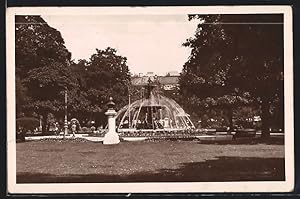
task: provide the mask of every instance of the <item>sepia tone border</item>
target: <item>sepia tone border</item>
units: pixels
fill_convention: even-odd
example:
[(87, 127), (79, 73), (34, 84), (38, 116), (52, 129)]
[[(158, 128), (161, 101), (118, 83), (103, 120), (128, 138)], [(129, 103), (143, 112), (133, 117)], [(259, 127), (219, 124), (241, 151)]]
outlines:
[[(288, 192), (293, 190), (294, 186), (294, 127), (293, 82), (293, 69), (292, 10), (290, 6), (194, 6), (186, 7), (84, 7), (63, 7), (57, 8), (51, 7), (13, 7), (7, 8), (6, 16), (7, 68), (7, 153), (7, 172), (8, 192), (11, 193), (166, 193), (195, 192)], [(99, 15), (116, 14), (120, 15), (125, 14), (129, 15), (148, 14), (199, 14), (197, 13), (206, 14), (274, 14), (284, 14), (284, 79), (285, 135), (284, 142), (285, 150), (285, 181), (233, 182), (199, 182), (153, 183), (54, 183), (32, 184), (16, 184), (16, 143), (15, 132), (16, 128), (15, 123), (15, 50), (15, 15), (40, 15), (44, 14), (51, 15)]]

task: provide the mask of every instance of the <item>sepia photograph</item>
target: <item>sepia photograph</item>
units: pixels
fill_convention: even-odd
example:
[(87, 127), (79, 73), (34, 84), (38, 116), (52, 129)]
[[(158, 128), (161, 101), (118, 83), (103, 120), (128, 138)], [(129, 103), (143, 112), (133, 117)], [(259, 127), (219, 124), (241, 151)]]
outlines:
[(9, 8), (7, 13), (8, 61), (7, 71), (8, 111), (8, 179), (10, 192), (74, 193), (83, 192), (215, 192), (233, 191), (248, 192), (291, 191), (294, 185), (293, 76), (292, 28), (291, 9), (287, 6), (268, 6), (204, 7), (171, 7), (43, 8)]

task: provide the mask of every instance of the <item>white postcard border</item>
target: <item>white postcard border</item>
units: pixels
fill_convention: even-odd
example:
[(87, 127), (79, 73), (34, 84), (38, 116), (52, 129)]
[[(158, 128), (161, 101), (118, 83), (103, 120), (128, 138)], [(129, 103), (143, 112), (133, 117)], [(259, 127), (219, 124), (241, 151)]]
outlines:
[[(294, 128), (293, 81), (293, 62), (292, 17), (292, 8), (289, 6), (190, 6), (176, 7), (167, 6), (163, 7), (64, 7), (8, 7), (6, 14), (7, 19), (6, 30), (7, 68), (7, 153), (7, 170), (8, 192), (11, 193), (166, 193), (195, 192), (288, 192), (293, 190), (294, 186)], [(261, 14), (280, 13), (284, 14), (284, 83), (285, 117), (285, 171), (286, 181), (224, 182), (197, 182), (155, 183), (54, 183), (32, 184), (16, 184), (16, 140), (15, 133), (16, 129), (15, 124), (15, 43), (15, 30), (14, 15), (41, 15), (46, 13), (48, 15), (79, 15), (89, 15), (128, 14), (132, 15), (141, 14), (205, 14)]]

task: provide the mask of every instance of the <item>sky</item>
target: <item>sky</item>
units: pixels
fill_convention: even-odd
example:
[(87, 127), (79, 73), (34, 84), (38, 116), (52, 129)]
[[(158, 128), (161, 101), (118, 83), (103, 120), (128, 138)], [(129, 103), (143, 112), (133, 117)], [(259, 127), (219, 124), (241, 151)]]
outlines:
[(190, 53), (190, 49), (182, 46), (186, 39), (193, 37), (197, 25), (197, 21), (188, 21), (187, 15), (179, 14), (181, 15), (89, 15), (75, 15), (71, 16), (49, 15), (42, 15), (42, 18), (52, 27), (60, 31), (65, 42), (65, 45), (72, 54), (72, 58), (76, 61), (79, 59), (89, 59), (91, 55), (95, 53), (96, 49), (104, 49), (108, 47), (116, 48), (118, 54), (127, 57), (127, 63), (131, 73), (135, 74), (153, 72), (158, 75), (164, 75), (168, 72), (173, 71), (181, 72), (183, 65), (187, 60)]

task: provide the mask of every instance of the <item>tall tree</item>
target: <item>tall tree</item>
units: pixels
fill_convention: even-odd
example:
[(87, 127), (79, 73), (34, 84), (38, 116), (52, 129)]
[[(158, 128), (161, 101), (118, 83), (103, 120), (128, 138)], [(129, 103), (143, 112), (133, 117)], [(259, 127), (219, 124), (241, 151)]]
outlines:
[[(118, 55), (116, 50), (109, 47), (104, 50), (96, 49), (96, 53), (92, 55), (89, 61), (84, 60), (80, 60), (77, 64), (72, 67), (75, 75), (80, 84), (80, 90), (81, 94), (87, 101), (85, 109), (86, 113), (89, 113), (100, 118), (104, 118), (103, 114), (104, 114), (109, 97), (113, 97), (116, 104), (116, 108), (118, 109), (128, 103), (128, 89), (130, 86), (130, 75), (129, 70), (127, 65), (127, 61), (126, 57)], [(97, 121), (101, 123), (104, 121)]]
[(15, 57), (16, 61), (16, 75), (23, 79), (27, 76), (28, 71), (35, 68), (41, 67), (47, 65), (49, 61), (55, 61), (60, 62), (67, 65), (71, 57), (71, 53), (67, 50), (64, 44), (64, 41), (59, 31), (51, 27), (39, 16), (21, 16), (19, 15), (15, 17), (15, 37), (16, 53)]
[[(282, 15), (190, 15), (189, 19), (199, 19), (199, 24), (194, 37), (189, 40), (184, 44), (192, 49), (190, 58), (184, 67), (181, 80), (181, 87), (184, 92), (189, 93), (193, 93), (201, 99), (213, 96), (213, 98), (226, 95), (232, 96), (232, 92), (238, 89), (242, 95), (249, 94), (261, 105), (263, 124), (263, 136), (269, 136), (268, 128), (270, 124), (268, 120), (270, 116), (270, 105), (274, 103), (274, 99), (283, 100), (283, 83), (282, 79), (283, 73), (283, 32)], [(282, 110), (284, 107), (277, 106)]]
[[(43, 116), (43, 132), (46, 132), (47, 114), (51, 112), (59, 112), (63, 110), (63, 92), (66, 88), (71, 89), (76, 87), (77, 82), (73, 78), (69, 67), (70, 63), (71, 53), (65, 48), (64, 41), (59, 31), (51, 27), (39, 16), (16, 16), (16, 30), (16, 79), (20, 81), (17, 85), (17, 90), (24, 91), (17, 93), (17, 99), (21, 98), (20, 94), (26, 96), (27, 102), (22, 104), (23, 110), (34, 111)], [(21, 86), (26, 87), (23, 90)], [(17, 103), (22, 103), (21, 101), (17, 101)]]
[(224, 30), (222, 26), (215, 24), (220, 20), (221, 16), (219, 15), (206, 15), (204, 16), (194, 15), (189, 17), (191, 19), (196, 18), (200, 20), (199, 24), (194, 37), (189, 39), (183, 45), (191, 48), (191, 54), (188, 61), (185, 64), (179, 80), (181, 91), (184, 97), (190, 97), (186, 106), (190, 111), (194, 111), (200, 115), (208, 109), (224, 109), (227, 111), (228, 125), (232, 130), (233, 127), (233, 108), (239, 106), (252, 102), (251, 101), (249, 94), (238, 89), (236, 85), (231, 85), (227, 83), (230, 68), (230, 64), (232, 64), (232, 57), (228, 56), (227, 51), (231, 40)]
[[(276, 110), (283, 115), (284, 110), (283, 101), (283, 72), (284, 68), (283, 59), (283, 15), (278, 14), (276, 15), (245, 15), (239, 19), (238, 17), (229, 15), (226, 20), (249, 25), (245, 25), (238, 28), (233, 26), (227, 28), (231, 35), (233, 47), (232, 48), (236, 59), (240, 60), (241, 64), (231, 67), (230, 73), (232, 78), (230, 84), (239, 84), (242, 89), (247, 90), (257, 99), (257, 103), (261, 105), (262, 119), (262, 137), (270, 137), (269, 129), (272, 124), (270, 118), (272, 118), (271, 109), (276, 103)], [(281, 122), (283, 128), (283, 117)]]

